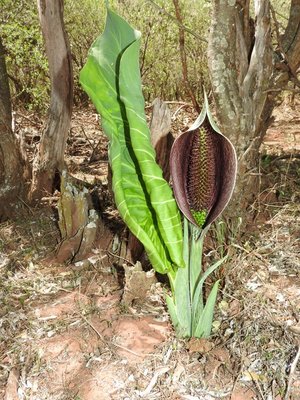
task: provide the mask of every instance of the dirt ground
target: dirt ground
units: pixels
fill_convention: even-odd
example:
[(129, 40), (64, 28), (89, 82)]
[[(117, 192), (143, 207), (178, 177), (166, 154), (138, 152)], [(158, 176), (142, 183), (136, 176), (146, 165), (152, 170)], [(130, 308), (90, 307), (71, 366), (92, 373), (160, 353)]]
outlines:
[[(53, 199), (44, 198), (44, 209), (33, 209), (25, 204), (20, 210), (18, 220), (0, 223), (0, 400), (133, 400), (137, 399), (200, 400), (226, 399), (237, 400), (295, 400), (300, 399), (300, 243), (300, 124), (299, 103), (294, 107), (287, 101), (276, 111), (274, 123), (268, 132), (262, 151), (263, 155), (261, 168), (265, 179), (254, 207), (258, 211), (252, 227), (243, 240), (237, 241), (234, 229), (226, 233), (220, 220), (216, 226), (220, 239), (205, 257), (205, 262), (209, 262), (225, 251), (222, 239), (229, 238), (230, 261), (217, 274), (223, 281), (215, 316), (213, 334), (210, 340), (181, 340), (175, 337), (165, 306), (164, 296), (168, 288), (156, 279), (150, 271), (143, 273), (143, 290), (129, 299), (124, 297), (124, 290), (130, 293), (129, 265), (124, 274), (123, 263), (114, 254), (95, 247), (88, 259), (81, 262), (58, 265), (49, 262), (49, 257), (60, 241)], [(97, 117), (92, 111), (75, 111), (67, 151), (68, 166), (73, 175), (94, 185), (107, 185), (107, 142), (100, 132)], [(22, 136), (30, 157), (34, 152), (42, 125), (35, 116), (20, 112), (16, 114), (16, 131)], [(191, 115), (185, 105), (172, 104), (173, 127), (182, 129), (190, 123)]]

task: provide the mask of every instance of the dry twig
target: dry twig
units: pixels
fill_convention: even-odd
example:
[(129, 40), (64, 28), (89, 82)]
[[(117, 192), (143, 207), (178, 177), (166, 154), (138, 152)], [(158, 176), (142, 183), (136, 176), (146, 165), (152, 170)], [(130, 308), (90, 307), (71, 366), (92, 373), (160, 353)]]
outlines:
[(300, 343), (299, 343), (297, 352), (295, 357), (291, 365), (290, 371), (288, 379), (288, 382), (285, 394), (284, 400), (289, 400), (290, 396), (290, 393), (292, 385), (293, 380), (298, 362), (300, 358)]
[(91, 327), (103, 343), (109, 346), (111, 345), (127, 352), (141, 358), (143, 355), (137, 353), (123, 346), (119, 345), (115, 343), (106, 341), (102, 334), (98, 331), (98, 330), (86, 317), (81, 314), (81, 318)]

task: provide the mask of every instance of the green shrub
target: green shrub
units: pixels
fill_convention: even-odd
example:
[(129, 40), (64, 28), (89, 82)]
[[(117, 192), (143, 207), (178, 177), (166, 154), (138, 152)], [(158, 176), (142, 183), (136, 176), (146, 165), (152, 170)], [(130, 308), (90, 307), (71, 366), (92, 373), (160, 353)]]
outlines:
[(2, 11), (0, 25), (0, 31), (6, 51), (6, 59), (8, 72), (10, 80), (12, 97), (14, 104), (21, 104), (28, 109), (43, 110), (47, 101), (49, 89), (48, 68), (48, 63), (45, 54), (43, 41), (39, 25), (36, 3), (29, 0), (25, 0), (19, 4), (11, 0), (4, 0), (1, 5)]

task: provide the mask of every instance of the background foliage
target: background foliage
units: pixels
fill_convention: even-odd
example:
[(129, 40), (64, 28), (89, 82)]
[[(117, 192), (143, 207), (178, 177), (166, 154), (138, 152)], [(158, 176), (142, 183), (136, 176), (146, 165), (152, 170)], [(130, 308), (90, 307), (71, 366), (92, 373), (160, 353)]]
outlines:
[[(158, 96), (165, 100), (180, 100), (189, 101), (182, 74), (178, 37), (178, 25), (172, 0), (110, 0), (111, 7), (127, 20), (131, 25), (142, 32), (142, 41), (140, 61), (145, 100), (149, 102)], [(44, 50), (44, 46), (39, 24), (36, 2), (31, 0), (0, 0), (0, 31), (6, 50), (7, 65), (9, 74), (14, 106), (24, 106), (28, 109), (40, 112), (47, 110), (49, 99), (49, 88), (48, 65)], [(75, 106), (87, 101), (87, 97), (80, 88), (78, 79), (80, 70), (84, 65), (89, 47), (102, 30), (105, 19), (105, 11), (104, 0), (65, 0), (65, 11), (64, 16), (66, 28), (69, 37), (72, 53), (75, 85), (74, 92)], [(206, 50), (211, 1), (207, 0), (181, 0), (180, 4), (184, 26), (191, 32), (185, 31), (185, 47), (188, 63), (188, 74), (189, 82), (197, 98), (201, 100), (202, 85), (209, 86)], [(286, 25), (290, 2), (275, 0), (271, 2), (275, 10), (280, 29)], [(273, 38), (276, 46), (276, 35), (274, 31)]]
[[(133, 26), (142, 32), (142, 44), (140, 61), (144, 94), (146, 101), (152, 101), (155, 97), (159, 96), (166, 100), (188, 100), (182, 76), (178, 40), (178, 25), (174, 17), (175, 13), (172, 0), (156, 0), (156, 7), (151, 0), (111, 0), (110, 5)], [(0, 22), (0, 31), (7, 53), (7, 64), (12, 92), (14, 105), (22, 105), (29, 109), (33, 109), (37, 111), (46, 111), (49, 100), (49, 88), (48, 67), (39, 25), (36, 1), (26, 0), (16, 2), (12, 0), (0, 0), (1, 11)], [(83, 67), (90, 45), (103, 29), (105, 14), (104, 0), (65, 0), (65, 11), (64, 16), (66, 28), (69, 38), (72, 52), (75, 86), (74, 103), (78, 105), (87, 98), (80, 88), (78, 80), (79, 70)], [(195, 33), (197, 37), (186, 31), (186, 50), (188, 61), (189, 79), (198, 99), (201, 95), (201, 88), (204, 82), (208, 81), (208, 75), (206, 61), (206, 40), (210, 2), (205, 0), (189, 0), (181, 2), (182, 16), (186, 27)]]
[(29, 109), (44, 108), (49, 86), (48, 71), (48, 65), (44, 51), (44, 46), (39, 24), (37, 9), (35, 2), (28, 0), (16, 2), (12, 0), (0, 0), (0, 32), (6, 51), (6, 58), (7, 68), (10, 80), (13, 104), (21, 103)]

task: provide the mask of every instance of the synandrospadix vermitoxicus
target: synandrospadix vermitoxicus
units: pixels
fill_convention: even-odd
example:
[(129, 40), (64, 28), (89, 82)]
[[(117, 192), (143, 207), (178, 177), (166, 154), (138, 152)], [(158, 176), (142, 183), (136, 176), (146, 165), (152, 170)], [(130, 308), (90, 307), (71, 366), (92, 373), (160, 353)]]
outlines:
[(204, 228), (208, 226), (219, 216), (226, 206), (231, 198), (235, 183), (236, 178), (237, 164), (236, 152), (231, 142), (220, 131), (214, 121), (210, 112), (206, 93), (205, 98), (204, 106), (200, 115), (193, 125), (176, 139), (171, 150), (170, 162), (170, 166), (173, 183), (173, 190), (178, 206), (189, 221), (200, 228)]

